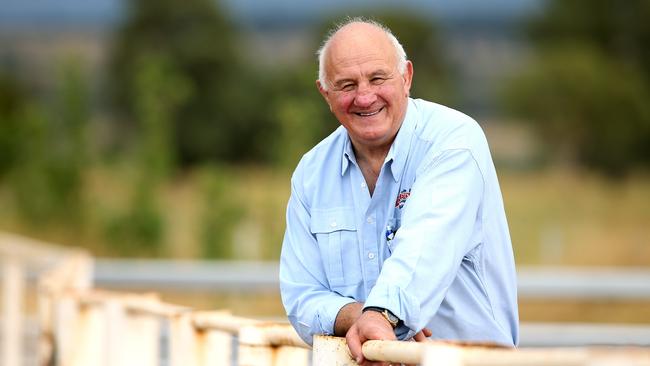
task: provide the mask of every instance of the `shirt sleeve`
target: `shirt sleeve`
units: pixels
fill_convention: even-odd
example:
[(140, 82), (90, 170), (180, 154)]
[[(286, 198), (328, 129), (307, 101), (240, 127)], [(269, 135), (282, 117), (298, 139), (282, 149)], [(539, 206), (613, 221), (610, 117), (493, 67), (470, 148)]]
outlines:
[(436, 313), (448, 289), (454, 280), (465, 255), (480, 243), (480, 238), (476, 238), (477, 222), (484, 189), (483, 177), (470, 150), (464, 149), (444, 150), (432, 159), (420, 172), (411, 190), (411, 194), (402, 214), (402, 227), (395, 233), (393, 254), (385, 261), (377, 282), (369, 294), (365, 306), (378, 306), (388, 309), (401, 319), (408, 330), (402, 329), (396, 332), (399, 339), (408, 339), (425, 326)]
[(316, 239), (310, 231), (310, 213), (293, 181), (292, 182), (292, 192), (289, 200), (286, 217), (287, 225), (281, 253), (280, 268), (280, 285), (283, 304), (287, 312), (289, 320), (300, 336), (308, 344), (312, 344), (313, 336), (317, 334), (332, 335), (337, 314), (344, 305), (355, 302), (353, 298), (344, 297), (328, 289), (327, 281)]

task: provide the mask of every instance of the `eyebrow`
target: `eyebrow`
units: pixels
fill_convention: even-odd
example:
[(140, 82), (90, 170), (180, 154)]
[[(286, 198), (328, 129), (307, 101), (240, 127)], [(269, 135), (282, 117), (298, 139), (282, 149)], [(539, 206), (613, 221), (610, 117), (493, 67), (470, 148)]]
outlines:
[(370, 74), (370, 78), (377, 76), (387, 76), (391, 74), (392, 73), (387, 72), (383, 70), (379, 70), (375, 71)]
[[(387, 77), (393, 74), (384, 70), (376, 70), (367, 75), (369, 79), (379, 76), (382, 77)], [(344, 84), (350, 82), (357, 82), (353, 79), (349, 78), (345, 78), (335, 81), (333, 84), (334, 87), (340, 87)]]

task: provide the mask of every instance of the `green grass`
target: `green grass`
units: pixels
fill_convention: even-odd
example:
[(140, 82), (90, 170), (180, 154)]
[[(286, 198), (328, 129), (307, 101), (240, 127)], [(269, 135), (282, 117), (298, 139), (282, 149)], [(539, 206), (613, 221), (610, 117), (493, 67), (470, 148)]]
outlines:
[[(593, 175), (557, 169), (525, 172), (500, 169), (499, 173), (517, 265), (650, 266), (650, 176), (639, 174), (620, 181), (612, 181)], [(211, 217), (218, 240), (209, 243), (228, 247), (217, 250), (213, 253), (227, 253), (237, 259), (278, 259), (284, 228), (284, 212), (289, 193), (290, 170), (280, 171), (265, 167), (220, 167), (202, 168), (182, 175), (158, 187), (152, 187), (165, 226), (160, 255), (181, 258), (201, 258), (202, 249), (202, 218), (206, 210), (215, 209)], [(128, 207), (133, 171), (126, 166), (93, 170), (86, 175), (85, 208), (85, 228), (68, 227), (64, 224), (42, 225), (25, 223), (17, 214), (11, 193), (5, 185), (0, 187), (0, 230), (16, 232), (48, 241), (87, 247), (97, 256), (114, 256), (120, 254), (104, 234), (107, 217)], [(650, 322), (647, 302), (596, 302), (525, 300), (520, 303), (521, 321)], [(261, 317), (284, 317), (279, 294), (208, 293), (186, 294), (164, 293), (163, 300), (203, 309), (227, 308), (242, 316)], [(55, 223), (65, 222), (65, 218), (58, 218)]]
[[(528, 172), (500, 170), (499, 174), (517, 264), (632, 266), (650, 266), (650, 176), (638, 174), (619, 181), (611, 181), (599, 176), (558, 169)], [(160, 257), (199, 258), (205, 251), (204, 245), (227, 246), (212, 252), (240, 259), (278, 259), (285, 223), (285, 207), (289, 194), (291, 171), (254, 166), (240, 167), (219, 166), (202, 168), (179, 176), (152, 189), (156, 204), (164, 223)], [(86, 174), (84, 228), (65, 224), (65, 218), (57, 218), (52, 225), (29, 224), (19, 217), (10, 190), (0, 185), (0, 230), (16, 232), (53, 242), (87, 247), (99, 256), (130, 255), (118, 251), (106, 234), (108, 219), (129, 207), (133, 172), (129, 167), (113, 167), (94, 170)], [(208, 228), (218, 238), (205, 242), (205, 225), (213, 225)], [(211, 222), (206, 221), (204, 216), (209, 213)], [(135, 247), (132, 253), (139, 254)]]
[(597, 176), (559, 170), (521, 174), (513, 173), (501, 173), (501, 182), (517, 263), (525, 264), (624, 266), (650, 266), (650, 176), (639, 175), (619, 181), (612, 181)]

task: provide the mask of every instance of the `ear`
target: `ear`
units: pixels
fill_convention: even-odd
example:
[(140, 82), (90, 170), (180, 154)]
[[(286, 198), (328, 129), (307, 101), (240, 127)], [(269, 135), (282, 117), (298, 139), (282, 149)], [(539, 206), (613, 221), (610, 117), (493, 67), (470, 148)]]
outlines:
[(403, 75), (404, 81), (404, 91), (407, 97), (408, 96), (410, 95), (410, 90), (414, 71), (412, 62), (408, 59), (406, 63), (406, 67), (405, 71)]
[(316, 84), (318, 89), (320, 93), (323, 97), (327, 103), (331, 112), (332, 108), (329, 99), (329, 92), (323, 88), (323, 86), (318, 79), (317, 81), (316, 79)]
[(321, 84), (320, 80), (316, 80), (316, 84), (319, 91), (322, 96), (327, 100), (328, 100), (328, 91), (324, 89), (322, 84)]

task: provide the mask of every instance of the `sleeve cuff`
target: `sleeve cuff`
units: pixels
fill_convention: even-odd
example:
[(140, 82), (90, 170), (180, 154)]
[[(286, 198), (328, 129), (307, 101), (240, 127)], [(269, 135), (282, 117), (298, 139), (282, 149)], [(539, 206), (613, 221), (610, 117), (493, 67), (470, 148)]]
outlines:
[(336, 297), (323, 302), (323, 306), (321, 306), (317, 313), (319, 320), (320, 334), (327, 335), (334, 335), (334, 327), (337, 316), (342, 307), (350, 303), (356, 302), (353, 298), (344, 297)]

